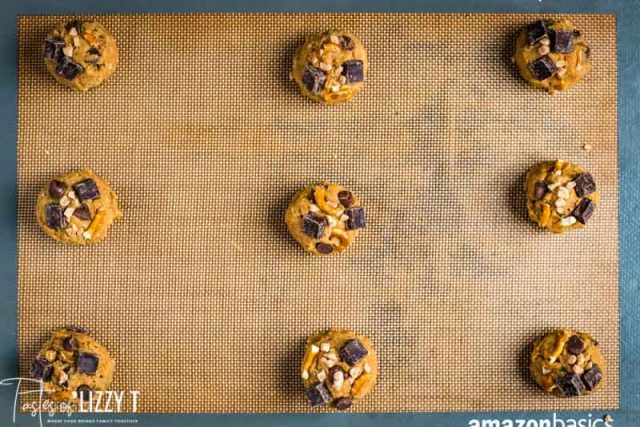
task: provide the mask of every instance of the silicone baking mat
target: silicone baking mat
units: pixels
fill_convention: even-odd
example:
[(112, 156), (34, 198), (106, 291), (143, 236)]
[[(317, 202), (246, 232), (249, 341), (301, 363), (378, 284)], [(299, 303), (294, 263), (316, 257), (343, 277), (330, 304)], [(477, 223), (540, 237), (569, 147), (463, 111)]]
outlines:
[[(432, 411), (614, 408), (618, 406), (618, 296), (616, 89), (616, 33), (613, 15), (571, 15), (592, 46), (594, 70), (579, 87), (554, 97), (528, 87), (509, 63), (516, 30), (537, 17), (532, 15), (377, 14), (126, 15), (97, 17), (118, 37), (122, 61), (114, 78), (90, 93), (75, 93), (55, 83), (43, 67), (40, 44), (51, 26), (72, 17), (22, 16), (19, 33), (19, 344), (22, 375), (52, 328), (67, 324), (84, 325), (111, 350), (117, 361), (115, 390), (139, 390), (139, 409), (148, 412), (270, 412), (309, 411), (298, 377), (305, 337), (329, 326), (350, 328), (371, 337), (380, 352), (380, 384), (354, 411)], [(89, 248), (66, 247), (46, 238), (39, 230), (33, 213), (37, 192), (57, 173), (87, 166), (107, 178), (121, 197), (124, 215), (103, 244)], [(338, 256), (314, 257), (303, 252), (287, 234), (282, 215), (292, 194), (308, 182), (323, 178), (340, 182), (359, 194), (367, 208), (369, 224), (349, 251)], [(348, 29), (360, 37), (369, 51), (371, 67), (364, 91), (349, 104), (330, 108), (304, 99), (287, 77), (295, 49), (309, 34), (330, 28)], [(541, 232), (527, 221), (522, 192), (523, 175), (533, 163), (556, 158), (570, 159), (583, 165), (595, 175), (603, 200), (587, 229), (559, 236)], [(608, 361), (607, 382), (598, 393), (574, 400), (544, 396), (527, 377), (527, 353), (531, 340), (559, 325), (592, 332), (600, 341)]]

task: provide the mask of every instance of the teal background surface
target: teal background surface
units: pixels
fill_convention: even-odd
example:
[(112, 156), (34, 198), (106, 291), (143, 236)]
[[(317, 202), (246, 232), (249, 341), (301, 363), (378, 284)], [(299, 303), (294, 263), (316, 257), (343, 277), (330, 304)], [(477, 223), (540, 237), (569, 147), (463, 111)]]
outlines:
[[(620, 278), (621, 410), (607, 412), (614, 417), (613, 427), (640, 427), (640, 258), (638, 254), (640, 238), (640, 178), (640, 148), (637, 141), (640, 135), (640, 0), (487, 0), (483, 1), (465, 0), (362, 0), (358, 1), (332, 0), (303, 1), (299, 0), (66, 0), (0, 0), (0, 279), (0, 379), (15, 377), (18, 372), (17, 349), (17, 253), (16, 230), (17, 204), (16, 163), (17, 121), (17, 19), (19, 15), (37, 14), (219, 12), (447, 12), (612, 13), (617, 17), (618, 39), (618, 113), (619, 135), (620, 221)], [(119, 419), (137, 420), (137, 425), (152, 426), (326, 426), (386, 427), (391, 426), (434, 426), (441, 427), (468, 426), (472, 419), (518, 419), (529, 420), (552, 419), (553, 414), (543, 412), (523, 413), (451, 413), (333, 414), (137, 414), (90, 415), (86, 417), (109, 423)], [(14, 401), (14, 387), (0, 387), (0, 426), (11, 426)], [(589, 412), (562, 412), (557, 415), (561, 419), (583, 418), (592, 423), (583, 427), (596, 427), (593, 423), (605, 413), (596, 410)], [(38, 419), (28, 415), (17, 415), (15, 426), (38, 426)]]

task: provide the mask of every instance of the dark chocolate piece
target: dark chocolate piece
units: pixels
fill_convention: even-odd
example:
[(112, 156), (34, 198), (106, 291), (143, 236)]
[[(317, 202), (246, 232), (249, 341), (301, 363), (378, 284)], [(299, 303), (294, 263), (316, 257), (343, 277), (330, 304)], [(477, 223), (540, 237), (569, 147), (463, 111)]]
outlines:
[(349, 217), (346, 223), (346, 228), (350, 230), (358, 229), (360, 228), (364, 228), (366, 224), (366, 217), (364, 208), (360, 207), (355, 207), (351, 208), (345, 209), (344, 213)]
[(601, 380), (603, 375), (601, 370), (597, 364), (593, 364), (592, 368), (588, 370), (583, 374), (582, 379), (587, 389), (591, 391), (599, 384)]
[(336, 409), (339, 410), (344, 410), (348, 409), (351, 405), (353, 400), (349, 397), (343, 397), (338, 399), (337, 399), (334, 404)]
[(323, 383), (319, 382), (310, 387), (306, 393), (308, 399), (311, 406), (316, 406), (328, 404), (332, 401), (332, 397), (327, 386)]
[(595, 204), (591, 199), (586, 198), (581, 200), (577, 207), (574, 210), (572, 214), (576, 219), (578, 221), (583, 224), (586, 224), (595, 211)]
[(556, 385), (564, 397), (569, 397), (578, 396), (584, 393), (586, 388), (584, 384), (578, 375), (572, 373), (568, 373), (561, 377), (556, 380)]
[(581, 354), (584, 350), (584, 342), (576, 335), (572, 335), (567, 342), (566, 346), (568, 353), (575, 355), (577, 355)]
[(310, 66), (306, 66), (302, 77), (302, 81), (306, 88), (312, 93), (317, 95), (321, 92), (324, 86), (326, 79), (326, 74), (321, 69)]
[[(47, 370), (51, 367), (49, 362), (45, 359), (37, 357), (32, 363), (30, 370), (30, 376), (35, 379), (44, 379), (47, 373)], [(50, 376), (50, 373), (47, 374)]]
[(69, 21), (65, 26), (65, 31), (69, 31), (72, 29), (70, 28), (75, 28), (78, 33), (82, 33), (82, 31), (83, 21), (79, 20), (71, 20), (73, 21)]
[(586, 196), (596, 191), (596, 184), (591, 174), (587, 172), (580, 175), (574, 180), (575, 184), (575, 192), (577, 197), (581, 198)]
[(73, 185), (73, 188), (78, 198), (81, 202), (97, 198), (100, 196), (99, 190), (94, 180), (92, 179), (87, 179)]
[(542, 182), (536, 182), (534, 186), (534, 200), (540, 200), (547, 194), (548, 190), (547, 186)]
[(51, 61), (58, 62), (62, 58), (63, 54), (63, 49), (66, 43), (61, 38), (55, 37), (54, 38), (46, 39), (44, 43), (44, 58)]
[(338, 198), (340, 202), (345, 208), (349, 208), (353, 205), (354, 201), (354, 199), (353, 194), (349, 191), (343, 190), (345, 191), (340, 191), (338, 194)]
[(58, 204), (53, 203), (47, 205), (45, 209), (45, 214), (47, 226), (54, 229), (64, 229), (67, 225), (67, 220), (64, 214), (64, 208)]
[(344, 36), (339, 36), (340, 44), (341, 48), (346, 50), (350, 50), (354, 49), (355, 46), (352, 38), (348, 36), (342, 35)]
[(78, 208), (74, 210), (73, 215), (82, 220), (90, 220), (91, 218), (91, 214), (89, 209), (88, 206), (87, 206), (83, 204), (83, 205)]
[(66, 56), (62, 56), (56, 68), (56, 73), (61, 76), (65, 79), (69, 81), (74, 80), (77, 75), (83, 72), (84, 68), (76, 62), (71, 58)]
[(313, 213), (309, 213), (303, 216), (303, 232), (307, 235), (318, 239), (322, 236), (324, 229), (327, 224), (327, 219)]
[(339, 354), (342, 360), (351, 366), (353, 366), (359, 362), (363, 358), (368, 354), (368, 352), (359, 339), (351, 339), (342, 346), (339, 351)]
[(551, 77), (556, 74), (557, 68), (553, 60), (547, 55), (546, 55), (539, 58), (528, 65), (529, 69), (533, 75), (535, 79), (542, 81), (547, 79)]
[(343, 68), (342, 75), (344, 75), (346, 79), (346, 83), (362, 82), (364, 80), (363, 69), (363, 62), (359, 60), (347, 60), (342, 65)]
[(316, 244), (316, 248), (319, 253), (323, 254), (327, 254), (331, 253), (334, 249), (334, 245), (322, 242), (320, 242)]
[(95, 374), (97, 370), (99, 362), (99, 358), (97, 355), (89, 353), (80, 353), (77, 359), (76, 365), (78, 373), (85, 373), (91, 375)]
[(63, 340), (62, 346), (63, 345), (64, 350), (69, 351), (74, 351), (78, 349), (78, 344), (74, 337), (68, 337)]
[(565, 53), (569, 53), (573, 52), (574, 48), (573, 41), (573, 31), (555, 31), (550, 33), (551, 45), (551, 50), (554, 52)]
[(98, 49), (94, 46), (92, 46), (87, 50), (87, 54), (92, 55), (99, 55), (100, 53)]
[(93, 46), (87, 50), (87, 53), (85, 57), (85, 61), (88, 63), (93, 64), (97, 64), (100, 58), (100, 54), (98, 49)]
[(91, 399), (92, 394), (92, 390), (89, 386), (85, 385), (81, 385), (76, 388), (76, 393), (78, 398), (84, 401), (90, 401)]
[(49, 195), (53, 198), (61, 198), (65, 193), (67, 189), (67, 185), (63, 182), (56, 180), (52, 180), (49, 185), (48, 192), (49, 190)]
[(579, 30), (575, 29), (573, 32), (574, 38), (577, 38), (581, 36), (581, 32)]
[(528, 40), (531, 45), (535, 44), (545, 37), (547, 36), (548, 30), (547, 25), (544, 20), (539, 20), (527, 26), (527, 34)]

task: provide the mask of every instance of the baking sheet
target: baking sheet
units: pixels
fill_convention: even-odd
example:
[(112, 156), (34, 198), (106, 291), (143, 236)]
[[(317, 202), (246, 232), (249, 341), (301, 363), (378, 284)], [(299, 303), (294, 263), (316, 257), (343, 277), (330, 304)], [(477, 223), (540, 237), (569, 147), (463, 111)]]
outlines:
[[(52, 26), (71, 17), (25, 16), (20, 18), (18, 179), (19, 348), (22, 375), (53, 326), (83, 324), (110, 349), (118, 362), (114, 390), (140, 390), (139, 409), (146, 412), (308, 412), (298, 375), (304, 337), (326, 327), (348, 327), (371, 337), (380, 352), (380, 384), (368, 398), (353, 407), (357, 411), (435, 411), (617, 408), (618, 404), (618, 215), (615, 17), (608, 15), (570, 15), (592, 46), (594, 70), (581, 85), (568, 92), (551, 97), (525, 85), (509, 61), (515, 32), (536, 15), (424, 14), (205, 14), (197, 15), (114, 15), (98, 17), (118, 38), (122, 60), (115, 77), (97, 90), (80, 95), (58, 85), (46, 73), (40, 55), (41, 41)], [(38, 230), (33, 211), (38, 190), (56, 173), (87, 166), (108, 179), (121, 197), (125, 216), (102, 245), (94, 248), (67, 248), (49, 240)], [(318, 259), (304, 253), (287, 234), (282, 218), (288, 199), (299, 188), (320, 177), (340, 182), (359, 194), (367, 208), (369, 223), (348, 253)], [(306, 35), (330, 28), (344, 28), (360, 36), (368, 50), (371, 66), (365, 90), (350, 104), (331, 108), (306, 101), (287, 77), (293, 54)], [(525, 170), (534, 163), (558, 157), (581, 163), (595, 175), (603, 200), (587, 230), (556, 236), (539, 231), (527, 222), (521, 188)], [(592, 332), (602, 344), (610, 371), (604, 387), (594, 395), (565, 400), (543, 395), (530, 382), (526, 370), (528, 342), (559, 325)], [(595, 148), (590, 153), (580, 149), (586, 142)]]

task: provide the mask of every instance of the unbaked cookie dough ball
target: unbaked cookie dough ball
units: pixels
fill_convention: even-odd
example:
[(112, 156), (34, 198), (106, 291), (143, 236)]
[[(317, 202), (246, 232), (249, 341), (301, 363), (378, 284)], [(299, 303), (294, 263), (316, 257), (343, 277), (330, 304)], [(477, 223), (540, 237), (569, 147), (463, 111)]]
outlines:
[(55, 401), (69, 401), (74, 402), (82, 398), (84, 402), (95, 398), (92, 391), (106, 391), (112, 383), (115, 367), (115, 362), (105, 347), (87, 334), (83, 329), (72, 327), (66, 327), (53, 332), (53, 336), (46, 342), (32, 364), (30, 372), (31, 377), (43, 381), (44, 389), (51, 399)]
[(312, 35), (297, 51), (294, 59), (292, 76), (304, 95), (316, 101), (331, 104), (341, 103), (352, 99), (362, 88), (367, 74), (368, 66), (367, 54), (360, 40), (350, 33), (339, 31), (330, 31), (325, 33)]
[(547, 393), (553, 393), (562, 397), (571, 397), (589, 393), (597, 389), (601, 384), (606, 371), (606, 364), (598, 346), (598, 342), (588, 334), (565, 329), (560, 329), (546, 336), (536, 343), (531, 354), (530, 371), (536, 383)]
[(595, 211), (599, 198), (593, 176), (578, 165), (567, 161), (557, 160), (556, 161), (544, 162), (533, 167), (528, 171), (525, 181), (525, 188), (529, 218), (540, 226), (554, 233), (560, 233), (570, 229), (581, 228), (585, 226)]
[(355, 240), (359, 229), (365, 227), (366, 223), (365, 211), (356, 195), (338, 184), (323, 181), (316, 184), (312, 184), (296, 193), (285, 213), (285, 221), (293, 238), (308, 251), (317, 255), (324, 255), (342, 252)]
[(50, 32), (44, 44), (44, 53), (45, 65), (52, 76), (59, 82), (78, 91), (86, 91), (99, 85), (106, 80), (115, 72), (118, 61), (118, 48), (115, 39), (107, 29), (97, 22), (86, 22), (76, 20), (60, 25)]
[(45, 233), (56, 240), (65, 243), (82, 245), (98, 243), (103, 240), (113, 222), (121, 218), (122, 214), (118, 207), (116, 195), (107, 182), (98, 176), (90, 168), (58, 176), (51, 180), (38, 196), (37, 207), (37, 219), (40, 226)]
[(339, 410), (344, 410), (350, 407), (353, 402), (361, 399), (372, 390), (377, 383), (378, 366), (376, 352), (370, 340), (349, 330), (330, 329), (325, 333), (319, 334), (308, 338), (304, 357), (301, 369), (301, 375), (309, 402), (312, 406), (325, 405), (331, 405)]
[(527, 82), (536, 87), (552, 92), (569, 89), (580, 82), (591, 69), (590, 59), (590, 49), (585, 43), (582, 35), (569, 20), (564, 19), (557, 21), (547, 19), (536, 21), (521, 31), (516, 41), (515, 62), (520, 73)]

